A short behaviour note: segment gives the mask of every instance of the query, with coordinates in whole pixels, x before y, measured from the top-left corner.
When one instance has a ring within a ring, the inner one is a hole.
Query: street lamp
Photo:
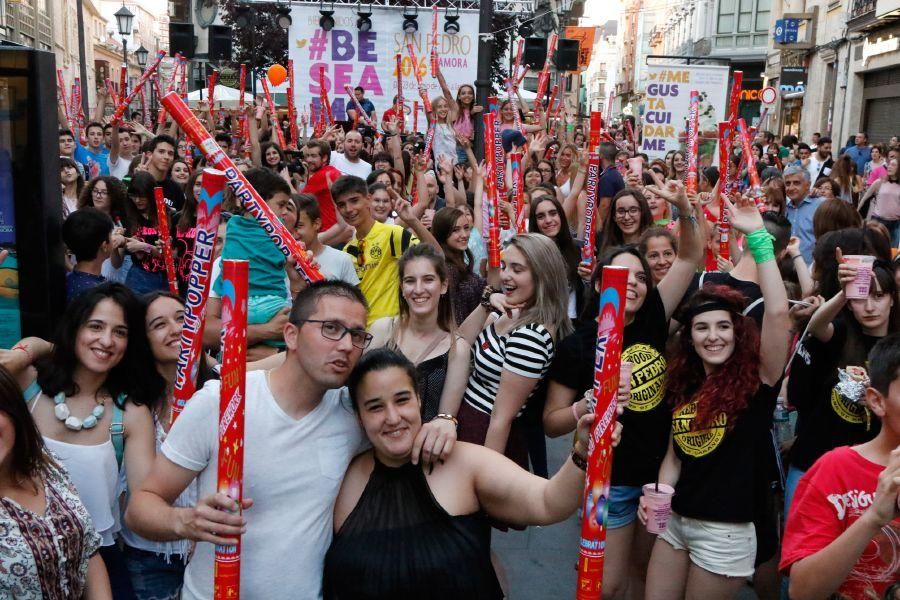
[[[146,67],[149,53],[149,51],[141,45],[134,53],[138,64],[142,70]]]
[[[127,8],[124,4],[114,15],[116,19],[120,36],[122,36],[123,50],[123,63],[126,69],[126,88],[127,86],[127,36],[131,36],[134,15]],[[124,99],[126,91],[124,89],[119,91]]]

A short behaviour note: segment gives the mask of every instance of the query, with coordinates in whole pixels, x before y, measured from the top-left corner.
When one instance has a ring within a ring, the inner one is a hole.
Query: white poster
[[[699,153],[701,165],[718,164],[714,161],[718,132],[718,122],[725,119],[729,70],[728,66],[686,65],[660,65],[652,64],[647,66],[647,82],[641,107],[641,120],[643,131],[641,150],[651,159],[664,158],[669,150],[686,149],[686,134],[691,90],[698,90],[700,94],[699,119]]]
[[[390,107],[397,90],[396,55],[402,54],[403,95],[407,112],[411,111],[413,99],[421,102],[411,60],[407,50],[407,43],[412,42],[423,84],[432,99],[441,94],[437,79],[430,77],[430,61],[432,12],[423,10],[418,13],[418,33],[405,35],[403,28],[403,10],[372,7],[372,30],[363,33],[357,29],[357,7],[334,6],[335,27],[327,32],[319,28],[319,5],[295,5],[291,10],[292,23],[289,33],[289,56],[293,60],[296,80],[295,100],[298,110],[309,110],[312,103],[317,115],[320,106],[319,67],[325,67],[325,85],[335,120],[344,120],[350,100],[344,86],[364,88],[366,98],[374,103],[378,118]],[[473,85],[476,78],[478,46],[478,13],[460,11],[459,34],[443,33],[445,10],[439,14],[437,42],[441,70],[453,95],[462,83]],[[426,120],[420,116],[420,129]]]

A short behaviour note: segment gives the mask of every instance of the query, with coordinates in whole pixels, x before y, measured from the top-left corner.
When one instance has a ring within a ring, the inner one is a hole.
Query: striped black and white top
[[[501,374],[504,369],[527,378],[541,379],[548,370],[555,351],[552,335],[542,324],[529,324],[521,326],[504,335],[499,335],[493,323],[479,333],[473,348],[473,369],[463,398],[470,406],[484,413],[491,414],[499,389]],[[516,416],[520,416],[525,404]]]

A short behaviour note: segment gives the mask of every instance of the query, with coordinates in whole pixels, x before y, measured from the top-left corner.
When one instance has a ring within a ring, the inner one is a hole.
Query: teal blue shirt
[[[226,237],[222,252],[222,259],[241,259],[249,261],[249,296],[254,297],[270,295],[284,297],[288,296],[285,281],[285,258],[266,233],[251,215],[231,217],[226,226]],[[213,288],[217,294],[221,295],[221,276],[214,281]]]

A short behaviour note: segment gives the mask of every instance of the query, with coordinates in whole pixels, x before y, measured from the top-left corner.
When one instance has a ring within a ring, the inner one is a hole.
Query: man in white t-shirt
[[[366,332],[367,304],[359,289],[338,281],[323,281],[309,286],[296,297],[284,335],[287,351],[283,364],[269,371],[253,371],[247,374],[243,479],[244,513],[236,515],[237,502],[217,490],[219,381],[210,381],[191,399],[169,433],[147,478],[131,496],[126,516],[127,525],[138,534],[156,540],[190,539],[199,542],[186,571],[182,599],[213,598],[215,544],[232,545],[241,534],[241,593],[248,598],[304,600],[320,598],[324,558],[332,537],[332,510],[344,474],[352,458],[367,445],[343,385],[372,336]],[[175,508],[172,503],[194,478],[198,478],[200,500],[195,508]]]
[[[107,160],[110,175],[122,180],[127,177],[130,166],[136,152],[139,148],[134,148],[132,137],[132,132],[125,128],[119,127],[117,132],[113,132],[110,139],[110,150]]]
[[[360,156],[363,146],[363,140],[361,135],[357,130],[352,130],[345,135],[343,146],[343,154],[335,152],[331,152],[330,165],[338,169],[344,175],[353,175],[365,180],[372,171],[372,165],[361,159]]]

